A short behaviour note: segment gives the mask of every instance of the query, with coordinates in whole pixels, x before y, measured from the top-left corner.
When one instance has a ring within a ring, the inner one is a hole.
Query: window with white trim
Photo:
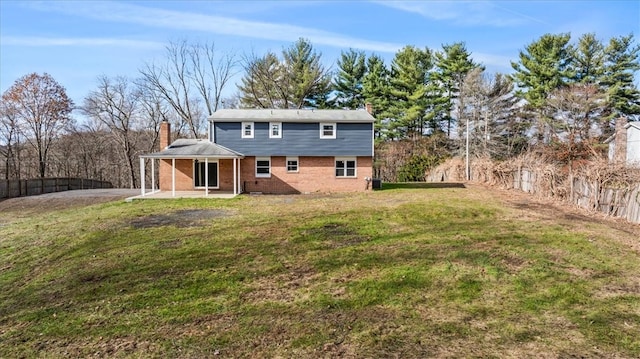
[[[356,158],[335,158],[335,173],[336,177],[356,177],[356,169],[357,165]]]
[[[269,125],[269,138],[282,138],[282,123],[278,122],[270,122]]]
[[[255,166],[256,164],[255,174],[256,178],[270,178],[271,176],[271,161],[270,157],[256,157],[256,159]]]
[[[286,166],[287,172],[293,173],[294,172],[298,172],[299,166],[299,162],[298,157],[286,157]]]
[[[336,124],[334,123],[320,123],[320,138],[323,139],[335,139],[336,137]]]
[[[254,138],[254,123],[252,122],[242,122],[242,138]]]

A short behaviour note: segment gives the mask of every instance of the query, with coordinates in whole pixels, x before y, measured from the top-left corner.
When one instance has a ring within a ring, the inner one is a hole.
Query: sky
[[[85,96],[96,88],[98,76],[137,78],[144,64],[162,63],[168,43],[183,41],[191,43],[213,42],[219,54],[235,54],[239,58],[252,54],[261,56],[268,51],[278,53],[301,37],[309,40],[322,57],[325,66],[335,69],[341,52],[351,48],[382,56],[388,65],[398,50],[407,45],[438,50],[444,45],[463,42],[475,61],[484,65],[488,72],[512,73],[510,61],[518,61],[518,53],[545,34],[571,33],[572,43],[585,33],[594,33],[598,39],[607,42],[610,38],[634,34],[636,44],[640,43],[640,0],[578,1],[521,1],[515,0],[457,1],[200,1],[35,1],[0,0],[0,92],[4,93],[17,79],[30,73],[48,73],[63,86],[76,105],[81,105]],[[225,96],[232,96],[237,90],[235,85],[243,75],[239,72],[225,91]]]

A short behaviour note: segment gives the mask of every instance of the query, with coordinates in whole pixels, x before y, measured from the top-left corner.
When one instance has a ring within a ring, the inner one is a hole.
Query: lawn
[[[376,192],[352,194],[282,196],[241,196],[231,200],[210,199],[121,201],[63,210],[0,214],[0,357],[233,357],[332,358],[427,357],[564,358],[640,357],[640,252],[638,248],[638,226],[622,224],[537,202],[523,194],[491,190],[484,187],[393,185]]]

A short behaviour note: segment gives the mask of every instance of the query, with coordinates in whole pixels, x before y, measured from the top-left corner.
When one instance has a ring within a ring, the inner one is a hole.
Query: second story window
[[[336,137],[336,124],[334,123],[320,123],[320,138],[323,139],[335,139]]]
[[[279,122],[273,122],[269,123],[269,138],[282,138],[282,124]]]
[[[252,122],[242,122],[242,138],[254,138],[254,123]]]

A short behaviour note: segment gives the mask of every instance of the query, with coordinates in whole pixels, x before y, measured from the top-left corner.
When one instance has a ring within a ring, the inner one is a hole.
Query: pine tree
[[[604,64],[605,56],[603,43],[597,40],[594,33],[589,33],[583,35],[579,40],[578,44],[569,48],[571,60],[569,67],[571,72],[574,76],[573,81],[583,84],[595,85],[601,82],[604,71]]]
[[[335,92],[335,97],[331,100],[333,107],[347,109],[356,109],[364,107],[363,86],[363,79],[366,73],[367,67],[365,61],[366,57],[364,52],[351,49],[347,52],[342,52],[340,58],[337,63],[338,67],[338,72],[332,83],[332,88]]]
[[[552,116],[545,111],[546,102],[549,94],[556,89],[564,87],[574,76],[570,70],[571,59],[569,45],[570,35],[568,33],[558,35],[546,34],[536,41],[528,45],[525,50],[519,53],[519,62],[510,62],[515,72],[512,77],[519,90],[515,91],[517,96],[527,101],[527,106],[535,115],[537,122],[537,133],[538,141],[547,142],[550,138],[550,130],[548,123]]]
[[[436,101],[439,103],[438,110],[442,115],[438,116],[446,122],[446,128],[447,136],[451,137],[451,129],[454,122],[461,119],[462,111],[464,106],[459,96],[460,90],[467,74],[473,69],[481,66],[473,61],[470,54],[466,48],[464,43],[459,42],[451,45],[443,45],[443,52],[435,52],[436,66],[437,70],[434,75],[435,80],[439,82],[441,98]],[[457,116],[453,116],[454,106],[457,110]]]
[[[327,71],[321,63],[321,54],[316,52],[310,42],[305,39],[301,38],[287,49],[283,50],[283,63],[286,69],[286,78],[291,96],[291,102],[290,107],[298,109],[309,106],[313,106],[311,99],[319,94],[323,94],[327,93],[329,89],[330,77]]]
[[[639,55],[640,57],[640,46],[634,44],[633,35],[629,35],[611,39],[605,51],[605,69],[603,79],[603,83],[607,90],[610,117],[625,117],[629,118],[636,117],[640,114],[640,93],[634,82],[634,75],[640,68]]]
[[[395,55],[391,65],[389,98],[391,102],[389,108],[391,121],[389,131],[393,138],[410,138],[415,139],[425,134],[427,120],[425,120],[427,105],[427,86],[428,74],[433,66],[431,49],[426,48],[422,50],[412,46],[406,46]]]
[[[376,120],[374,131],[376,139],[383,139],[388,137],[388,128],[387,123],[389,103],[389,72],[382,58],[377,55],[372,55],[367,60],[367,69],[362,81],[362,93],[365,103],[369,103],[372,105],[373,115]]]
[[[283,86],[284,68],[274,53],[270,52],[259,58],[254,56],[245,60],[245,74],[238,87],[240,96],[240,102],[242,107],[257,108],[287,108],[290,101],[289,96],[286,90]]]
[[[239,87],[242,105],[246,107],[271,108],[292,108],[317,107],[317,103],[323,99],[329,91],[330,75],[321,62],[321,55],[314,50],[310,42],[302,38],[282,51],[282,61],[273,53],[269,52],[264,56],[259,58],[254,56],[245,60],[245,74]]]

